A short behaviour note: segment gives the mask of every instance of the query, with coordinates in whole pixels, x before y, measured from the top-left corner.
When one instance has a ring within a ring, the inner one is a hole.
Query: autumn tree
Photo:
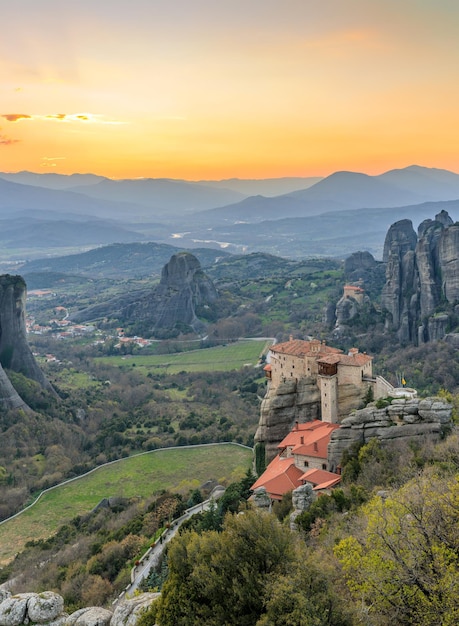
[[[459,505],[459,476],[443,477],[430,468],[388,497],[376,497],[363,507],[363,529],[344,539],[337,545],[335,552],[342,565],[350,589],[363,608],[363,613],[371,617],[371,624],[397,624],[401,626],[416,624],[427,626],[452,626],[459,623],[459,527],[458,523]]]

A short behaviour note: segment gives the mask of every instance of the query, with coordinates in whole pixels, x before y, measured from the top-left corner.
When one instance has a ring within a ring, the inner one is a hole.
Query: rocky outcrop
[[[274,458],[277,453],[277,447],[280,442],[291,430],[296,421],[305,422],[320,418],[320,393],[314,379],[305,377],[299,380],[288,380],[281,382],[276,389],[269,388],[261,404],[259,424],[255,436],[255,441],[265,443],[266,458],[268,462]]]
[[[386,313],[386,327],[396,332],[400,341],[404,343],[421,343],[442,339],[448,330],[450,315],[447,309],[459,301],[459,224],[454,224],[445,210],[435,216],[435,220],[428,219],[421,223],[416,234],[410,220],[401,220],[390,227],[385,240],[383,260],[386,264],[386,280],[381,297],[381,307]]]
[[[385,265],[381,261],[377,261],[368,251],[358,251],[346,258],[344,262],[344,275],[346,283],[357,283],[363,286],[371,299],[378,298],[385,280]]]
[[[52,387],[39,367],[33,355],[27,342],[25,320],[26,290],[26,284],[21,276],[7,275],[0,276],[0,363],[2,367],[20,373],[37,382],[44,388],[52,391]]]
[[[110,623],[110,626],[135,626],[141,613],[149,607],[160,595],[159,593],[143,593],[129,600],[125,600],[117,605]]]
[[[142,328],[141,332],[151,336],[163,337],[169,332],[202,332],[206,325],[198,318],[198,314],[204,312],[217,300],[218,295],[213,283],[202,270],[198,258],[187,252],[182,252],[172,256],[168,263],[163,267],[160,282],[153,290],[143,290],[130,294],[126,294],[72,314],[71,319],[76,322],[88,321],[106,317],[117,318],[121,324],[139,324]]]
[[[198,318],[196,314],[197,308],[211,305],[217,298],[217,292],[211,280],[205,275],[197,258],[189,253],[183,252],[172,256],[169,262],[163,268],[159,285],[148,295],[141,300],[127,307],[122,313],[124,319],[139,322],[146,321],[153,335],[164,330],[178,328],[182,330],[188,329],[197,332],[204,330],[205,326]]]
[[[0,603],[0,626],[18,626],[31,623],[58,626],[64,626],[68,615],[63,609],[63,600],[61,596],[51,591],[47,591],[39,594],[35,593],[23,593],[12,595],[8,592],[3,594],[3,599]]]
[[[253,503],[257,508],[268,511],[271,509],[271,500],[269,494],[264,486],[261,486],[254,489],[251,499]]]
[[[65,620],[65,626],[109,626],[113,615],[112,611],[99,607],[85,607],[74,612]]]
[[[291,530],[297,530],[298,528],[296,523],[296,519],[300,514],[309,509],[309,508],[317,496],[313,489],[311,484],[307,483],[297,488],[292,491],[292,504],[294,511],[290,514],[289,521]]]
[[[14,388],[3,368],[22,374],[38,383],[45,389],[54,394],[55,392],[38,365],[27,342],[25,322],[26,284],[21,276],[0,275],[0,409],[19,409],[30,411],[30,409]]]
[[[376,403],[372,403],[363,409],[354,412],[342,420],[341,427],[332,433],[328,449],[328,461],[331,471],[335,471],[340,462],[344,451],[357,442],[364,444],[375,437],[385,444],[394,441],[424,439],[438,440],[442,434],[451,424],[452,406],[441,398],[433,397],[423,399],[395,399],[387,406],[383,408],[377,408]]]
[[[0,626],[25,626],[31,624],[42,624],[48,626],[135,626],[142,611],[148,608],[154,600],[158,599],[159,593],[147,593],[141,594],[132,599],[122,601],[118,603],[114,611],[99,607],[88,607],[77,610],[70,615],[64,611],[64,600],[59,594],[49,591],[38,593],[21,593],[13,595],[8,591],[0,588]]]

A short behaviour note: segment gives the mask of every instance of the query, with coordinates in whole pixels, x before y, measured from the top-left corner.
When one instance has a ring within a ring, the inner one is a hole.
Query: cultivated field
[[[27,541],[49,537],[61,526],[76,516],[88,513],[104,498],[113,496],[136,497],[142,498],[151,496],[163,489],[178,491],[196,487],[208,480],[214,479],[223,484],[241,479],[250,466],[252,458],[252,450],[233,444],[212,445],[158,450],[131,457],[100,467],[81,478],[63,484],[44,493],[37,503],[16,517],[0,525],[0,564],[5,564],[21,551]]]
[[[238,369],[244,366],[256,366],[262,353],[266,353],[271,341],[263,340],[241,340],[227,345],[172,354],[160,355],[147,355],[100,357],[97,360],[113,365],[130,367],[134,366],[149,372],[173,374],[183,371],[190,372],[215,371],[228,371]]]

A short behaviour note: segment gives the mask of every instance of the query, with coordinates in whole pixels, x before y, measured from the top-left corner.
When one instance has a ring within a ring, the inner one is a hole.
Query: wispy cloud
[[[3,114],[2,117],[8,121],[11,122],[16,122],[21,120],[25,120],[32,119],[31,115],[17,113],[13,113],[11,114]]]
[[[15,144],[20,142],[20,140],[16,139],[12,139],[0,134],[0,145],[7,146]]]
[[[51,157],[43,156],[42,159],[42,163],[41,161],[40,167],[45,168],[53,168],[57,167],[57,161],[62,161],[66,159],[66,157],[64,156]]]
[[[43,115],[32,115],[20,113],[11,113],[7,114],[2,114],[1,117],[10,122],[29,121],[34,121],[38,120],[42,121],[75,123],[85,123],[105,125],[122,125],[128,123],[118,120],[111,119],[99,114],[85,113],[76,113],[72,114],[62,113],[58,113]]]

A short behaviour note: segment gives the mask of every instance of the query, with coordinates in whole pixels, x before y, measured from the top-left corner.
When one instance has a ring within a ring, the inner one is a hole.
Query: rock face
[[[147,321],[152,334],[168,329],[179,328],[189,328],[196,332],[203,330],[205,326],[198,318],[196,314],[197,308],[207,306],[215,302],[218,296],[212,281],[205,275],[197,258],[190,253],[184,252],[172,256],[170,260],[163,268],[160,283],[152,292],[138,301],[126,307],[121,314],[129,321]]]
[[[0,603],[0,626],[18,626],[31,623],[46,624],[56,626],[63,626],[69,615],[63,611],[63,600],[61,596],[51,591],[47,591],[39,594],[35,593],[23,593],[15,595],[8,594]]]
[[[54,393],[53,389],[36,362],[27,342],[25,320],[26,284],[21,276],[7,275],[0,275],[0,407],[7,409],[13,409],[20,408],[26,410],[30,410],[14,389],[3,368],[9,369],[22,374],[38,383],[44,388]]]
[[[52,389],[50,384],[39,367],[27,343],[25,321],[26,287],[24,280],[20,276],[2,275],[0,279],[0,362],[3,367],[23,374],[39,383],[43,388]]]
[[[291,530],[297,530],[296,519],[301,513],[309,509],[309,508],[317,496],[313,490],[312,485],[307,483],[297,488],[292,491],[292,504],[294,511],[290,514],[289,521]]]
[[[70,615],[64,611],[64,600],[59,594],[49,591],[38,593],[22,593],[14,595],[0,588],[0,626],[25,626],[31,624],[42,624],[48,626],[135,626],[141,612],[149,607],[153,601],[157,599],[160,593],[144,593],[132,599],[123,601],[118,604],[114,612],[100,607],[88,607],[77,610]]]
[[[386,324],[387,328],[396,331],[399,339],[403,343],[422,343],[443,338],[448,329],[449,315],[447,308],[459,300],[459,224],[454,224],[445,210],[435,216],[435,220],[426,220],[421,223],[416,234],[410,220],[402,220],[392,225],[387,234],[384,246],[384,260],[386,264],[386,281],[382,291],[381,306],[388,314]],[[445,310],[441,311],[442,305]]]
[[[280,441],[290,432],[296,421],[305,422],[320,418],[320,392],[313,378],[303,378],[299,380],[288,380],[281,382],[276,389],[269,388],[261,404],[259,424],[255,436],[255,441],[261,441],[265,443],[266,458],[269,462],[277,453],[277,447]]]
[[[428,438],[432,440],[438,440],[445,428],[451,426],[452,406],[441,398],[432,397],[423,399],[394,399],[388,406],[378,409],[374,402],[363,409],[356,411],[341,421],[341,428],[333,431],[328,448],[328,460],[331,471],[335,471],[341,460],[343,452],[356,442],[367,443],[370,439],[375,437],[383,442],[390,442],[394,440],[412,440]]]
[[[110,626],[135,626],[141,613],[151,605],[160,595],[159,593],[144,593],[129,600],[125,600],[117,606],[111,619]]]

